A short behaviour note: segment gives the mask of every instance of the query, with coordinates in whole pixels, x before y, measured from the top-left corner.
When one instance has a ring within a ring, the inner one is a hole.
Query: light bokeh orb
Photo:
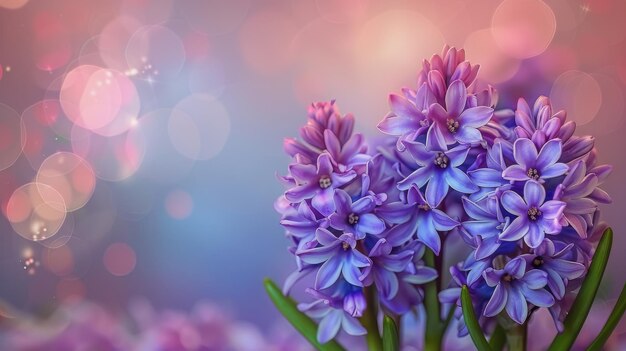
[[[189,67],[189,89],[192,93],[209,94],[216,97],[221,96],[226,87],[225,65],[222,62],[214,59],[215,60],[204,60],[201,62],[197,62]]]
[[[602,103],[602,91],[597,81],[589,74],[575,70],[570,70],[560,75],[554,82],[550,94],[550,98],[554,107],[558,109],[563,109],[567,111],[568,119],[574,121],[579,125],[583,125],[592,121],[598,112]]]
[[[0,103],[0,171],[8,168],[14,164],[22,152],[26,141],[26,135],[22,127],[20,116],[16,111],[7,105]]]
[[[348,23],[356,21],[363,18],[366,15],[369,4],[369,0],[316,0],[316,5],[320,15],[325,20],[334,23]]]
[[[247,18],[239,33],[239,42],[244,61],[253,71],[263,74],[273,74],[289,67],[293,57],[291,47],[297,29],[295,24],[287,14],[276,11],[266,11],[257,13]]]
[[[142,23],[130,16],[122,15],[114,19],[105,26],[97,37],[97,44],[99,55],[108,67],[121,71],[129,69],[126,59],[126,50],[128,43],[133,35],[142,27]]]
[[[505,53],[513,57],[521,59],[537,56],[546,50],[554,37],[556,30],[556,21],[554,13],[548,5],[541,0],[504,0],[498,7],[494,13],[492,19],[492,32],[496,41]]]
[[[175,77],[181,70],[185,62],[185,48],[179,36],[170,29],[164,26],[157,25],[143,27],[136,31],[130,39],[126,49],[126,59],[130,69],[136,69],[142,77],[150,76],[157,81],[164,79]]]
[[[228,139],[230,131],[230,121],[228,113],[225,107],[215,98],[209,95],[197,94],[193,94],[179,102],[172,111],[168,124],[168,132],[170,140],[177,151],[182,155],[188,158],[196,160],[207,160],[219,154]]]
[[[70,275],[73,272],[75,264],[74,255],[71,249],[68,245],[64,245],[59,247],[46,249],[44,254],[43,261],[44,267],[56,275],[61,277]]]
[[[103,257],[103,262],[105,267],[110,274],[120,277],[130,274],[134,269],[136,265],[136,255],[134,250],[128,245],[124,243],[113,243],[106,250]]]
[[[22,7],[27,4],[30,0],[0,0],[0,7],[8,9],[18,9]]]
[[[57,152],[46,159],[41,165],[36,177],[36,183],[50,186],[57,190],[63,198],[66,205],[67,211],[71,212],[83,207],[90,199],[94,191],[96,179],[93,170],[87,161],[73,153],[65,152]]]
[[[96,176],[101,179],[111,181],[119,181],[130,177],[135,174],[141,165],[146,151],[146,147],[142,132],[135,128],[126,133],[110,137],[106,137],[78,127],[74,127],[71,139],[73,152],[86,160],[92,167]]]
[[[233,32],[247,16],[252,0],[231,0],[227,1],[213,0],[204,0],[202,1],[189,1],[181,9],[182,14],[194,29],[208,35],[223,35]]]
[[[24,185],[15,190],[8,201],[6,209],[6,216],[15,232],[24,238],[28,240],[36,241],[48,239],[56,234],[63,224],[66,217],[66,208],[64,200],[61,194],[53,188],[44,184],[38,184],[33,182]]]
[[[193,210],[194,203],[192,198],[189,193],[181,190],[176,190],[169,193],[166,197],[164,204],[165,209],[169,216],[175,219],[181,220],[186,218],[190,216]]]
[[[480,69],[479,74],[482,79],[491,83],[497,83],[506,81],[514,76],[518,70],[520,65],[518,60],[510,57],[501,51],[493,38],[492,33],[490,29],[483,29],[471,33],[467,38],[463,47],[466,53],[466,58],[474,64],[480,64]]]

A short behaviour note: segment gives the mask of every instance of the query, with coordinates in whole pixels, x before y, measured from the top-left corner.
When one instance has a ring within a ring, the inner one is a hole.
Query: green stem
[[[426,326],[424,350],[427,351],[433,351],[440,350],[445,329],[441,320],[440,313],[440,307],[438,297],[437,285],[440,278],[436,280],[425,284],[425,290],[424,303],[426,311]],[[424,256],[424,260],[427,266],[435,268],[435,255],[430,249],[426,249]]]
[[[507,342],[509,351],[522,351],[526,350],[526,344],[527,324],[521,325],[516,325],[508,330],[507,331]]]
[[[367,331],[366,339],[368,347],[370,351],[379,351],[383,349],[383,345],[378,326],[377,314],[378,315],[376,300],[376,293],[374,285],[364,288],[364,292],[367,303],[367,307],[361,319],[363,325]]]
[[[489,341],[489,343],[491,347],[494,351],[498,351],[502,350],[506,342],[506,335],[504,330],[500,324],[497,324],[497,325]]]

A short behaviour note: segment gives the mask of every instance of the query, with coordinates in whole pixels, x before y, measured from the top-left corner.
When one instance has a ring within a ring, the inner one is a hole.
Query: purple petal
[[[557,139],[553,139],[544,144],[539,152],[537,157],[535,166],[539,169],[544,169],[549,166],[555,164],[559,159],[561,155],[562,149],[562,145],[561,140]]]
[[[524,198],[529,206],[538,206],[542,205],[546,197],[546,193],[544,187],[539,183],[531,180],[525,183],[524,189]]]
[[[517,139],[514,144],[514,157],[517,163],[526,169],[534,167],[538,156],[537,150],[534,144],[531,140],[527,139]]]
[[[448,156],[450,160],[449,165],[450,163],[449,167],[458,167],[462,165],[465,161],[469,152],[470,148],[466,146],[460,145],[444,153]]]
[[[357,173],[353,170],[351,170],[347,172],[342,174],[334,173],[330,174],[332,182],[332,186],[336,188],[341,186],[349,182],[355,178]]]
[[[375,213],[386,221],[393,224],[398,224],[406,222],[414,212],[414,207],[410,205],[405,204],[401,202],[393,202],[389,203],[386,203],[379,207],[375,209]]]
[[[549,202],[552,204],[550,208],[551,212],[557,214],[563,210],[564,205],[568,213],[580,215],[588,214],[592,214],[596,210],[598,206],[596,202],[588,198],[582,198],[578,199],[571,199],[566,202],[556,201],[551,201],[546,202],[547,205]]]
[[[561,276],[555,270],[551,269],[546,269],[547,275],[548,273],[547,285],[550,289],[550,290],[554,295],[557,299],[562,299],[565,293],[565,285]]]
[[[509,295],[506,304],[506,310],[508,314],[513,320],[519,324],[523,324],[527,317],[528,312],[528,308],[526,300],[521,290],[512,286],[508,291]]]
[[[359,219],[356,225],[356,229],[364,233],[377,235],[381,233],[385,230],[385,223],[379,218],[376,215],[369,213],[359,215]]]
[[[526,267],[526,261],[521,257],[517,257],[507,262],[504,268],[504,271],[508,273],[514,277],[518,279],[523,278]]]
[[[586,268],[583,264],[576,262],[569,261],[562,259],[555,259],[550,262],[549,266],[553,269],[559,272],[561,276],[570,280],[575,279],[581,277],[584,273]]]
[[[346,265],[344,265],[341,257],[337,255],[334,255],[327,260],[319,269],[316,277],[315,286],[316,289],[324,289],[329,287],[336,282],[342,272],[342,267]]]
[[[407,120],[417,121],[424,118],[422,112],[411,102],[407,99],[399,95],[394,94],[390,94],[389,99],[389,103],[392,110],[394,114]]]
[[[524,286],[522,288],[522,292],[525,297],[527,301],[538,307],[548,307],[552,306],[555,302],[554,297],[549,292],[544,289],[532,290]]]
[[[397,184],[398,190],[409,190],[414,184],[421,188],[433,175],[433,167],[428,166],[419,168]]]
[[[502,194],[501,201],[502,206],[510,213],[519,217],[523,216],[527,216],[528,206],[522,197],[515,192],[511,190],[507,190]]]
[[[377,126],[380,131],[386,134],[398,136],[417,130],[421,127],[418,121],[401,117],[395,116],[391,114],[385,117]]]
[[[459,116],[465,107],[466,100],[467,94],[467,90],[464,84],[461,80],[454,80],[448,87],[445,98],[446,105],[446,109],[451,117],[455,117]]]
[[[462,193],[468,194],[473,193],[479,190],[479,189],[470,179],[464,172],[457,168],[448,168],[444,173],[444,177],[446,182],[454,189]]]
[[[458,288],[449,288],[442,291],[438,294],[439,301],[442,303],[456,303],[458,300],[460,296],[461,292],[461,288],[456,287]]]
[[[337,240],[338,242],[338,238],[332,233],[326,229],[324,228],[318,228],[316,231],[316,238],[319,243],[325,246],[333,245],[334,244],[338,245]]]
[[[342,269],[342,273],[345,280],[349,283],[356,286],[363,286],[363,285],[362,281],[358,278],[362,275],[361,274],[360,270],[356,267],[352,265],[348,264],[343,264]]]
[[[547,283],[547,273],[541,270],[537,269],[532,269],[525,274],[522,280],[526,286],[531,289],[540,289],[544,287]]]
[[[566,203],[561,201],[551,200],[546,202],[538,208],[542,211],[543,218],[548,219],[552,219],[559,218],[566,207]],[[569,210],[569,203],[568,201],[567,206]],[[596,207],[594,203],[594,211]],[[584,213],[590,213],[589,211]],[[572,211],[567,211],[570,212]]]
[[[370,196],[365,196],[358,200],[353,203],[352,204],[352,208],[351,212],[358,214],[371,211],[376,207],[376,203],[374,197]]]
[[[352,211],[352,201],[350,195],[342,189],[336,189],[334,193],[334,199],[336,207],[337,214],[346,215],[350,214]]]
[[[318,342],[325,343],[333,339],[337,334],[341,326],[343,314],[343,310],[334,310],[324,317],[321,321],[318,328],[317,337]]]
[[[317,160],[317,174],[320,175],[325,175],[327,176],[332,174],[333,169],[330,155],[326,153],[321,153]]]
[[[434,280],[438,277],[438,273],[434,268],[428,267],[420,267],[415,274],[410,275],[404,277],[404,281],[408,282],[412,284],[424,284],[430,282]]]
[[[461,126],[465,126],[474,128],[478,128],[484,126],[490,120],[493,115],[493,108],[485,106],[478,106],[476,107],[470,108],[462,112],[458,119]]]
[[[285,194],[285,198],[289,201],[293,203],[297,203],[312,197],[319,188],[319,185],[315,183],[309,183],[301,186],[297,186],[288,190]]]
[[[327,261],[336,254],[336,248],[331,246],[322,246],[324,247],[319,247],[298,252],[295,254],[304,262],[310,264],[319,264]]]
[[[462,200],[463,205],[466,212],[471,218],[479,220],[490,220],[494,217],[489,213],[482,207],[477,204],[466,197],[463,197]]]
[[[504,231],[499,236],[500,240],[507,241],[516,241],[520,239],[526,235],[529,230],[529,225],[527,217],[518,217],[512,221],[510,225],[506,227]]]
[[[335,161],[339,161],[341,154],[341,145],[339,140],[335,134],[331,130],[327,129],[324,132],[324,139],[325,145],[327,150]]]
[[[493,287],[499,284],[502,276],[505,272],[502,270],[495,270],[492,268],[486,268],[482,273],[482,275],[486,282],[488,286]]]
[[[419,215],[417,223],[417,234],[419,239],[427,246],[438,256],[440,250],[441,244],[441,240],[433,222],[432,217],[428,215]]]
[[[394,298],[398,291],[399,283],[396,274],[392,272],[385,270],[377,270],[375,274],[376,274],[376,283],[377,287],[383,298],[388,300]]]
[[[363,327],[357,319],[351,316],[343,316],[342,323],[343,330],[348,334],[354,336],[358,336],[367,334],[367,330]]]
[[[433,205],[434,207],[438,206],[447,194],[449,189],[449,183],[444,179],[444,175],[435,173],[430,179],[426,187],[425,197],[428,203]]]
[[[452,229],[458,226],[460,223],[454,220],[445,213],[437,209],[432,209],[431,212],[432,219],[436,229],[440,231],[447,231]]]
[[[527,169],[520,165],[512,165],[508,167],[500,174],[502,174],[502,178],[509,180],[518,181],[524,181],[530,179],[527,173]]]
[[[312,199],[312,206],[317,210],[324,216],[330,216],[335,210],[334,192],[332,187],[330,187],[325,189],[321,189]]]
[[[418,224],[418,220],[410,220],[405,223],[397,225],[391,228],[387,233],[385,237],[389,244],[393,246],[398,246],[403,244],[410,239],[412,235],[416,232]]]
[[[303,183],[311,181],[311,179],[315,178],[316,174],[316,167],[313,165],[309,165],[294,163],[289,166],[289,172],[299,183]]]
[[[545,237],[544,232],[536,223],[530,223],[529,225],[529,229],[528,233],[524,236],[524,240],[527,245],[532,248],[536,248],[537,247],[541,244]]]
[[[446,140],[440,128],[439,127],[438,123],[433,123],[429,128],[427,132],[426,139],[426,145],[429,150],[435,150],[439,151],[446,150],[447,146]],[[435,106],[439,106],[436,103]]]
[[[417,163],[418,165],[423,166],[430,164],[434,158],[434,154],[426,149],[426,145],[418,142],[411,142],[405,141],[403,143],[406,149],[413,158]]]
[[[500,313],[505,307],[507,305],[507,301],[510,300],[507,289],[504,288],[502,284],[498,284],[495,289],[493,293],[486,306],[483,314],[487,317],[492,317]]]
[[[494,169],[485,168],[481,168],[473,171],[469,171],[468,174],[471,180],[477,185],[483,187],[498,187],[504,183],[503,176],[502,172]]]
[[[557,177],[562,175],[566,173],[569,169],[569,168],[566,164],[562,163],[556,163],[548,166],[544,168],[538,168],[541,169],[540,173],[540,177],[543,179],[547,179]]]

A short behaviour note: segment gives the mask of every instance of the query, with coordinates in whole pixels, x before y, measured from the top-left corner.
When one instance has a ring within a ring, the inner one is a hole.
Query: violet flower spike
[[[414,255],[413,250],[404,250],[396,253],[392,253],[392,246],[388,243],[386,239],[379,239],[370,251],[369,256],[373,263],[370,273],[364,283],[367,285],[374,283],[382,299],[390,300],[394,298],[398,292],[399,288],[399,282],[397,274],[405,270],[410,263]]]
[[[435,207],[438,206],[447,194],[450,187],[464,194],[469,194],[480,190],[459,167],[464,163],[469,151],[466,146],[458,146],[452,149],[446,151],[428,150],[425,145],[417,142],[413,143],[405,142],[406,148],[417,164],[419,168],[397,184],[400,190],[407,190],[414,184],[421,188],[428,183],[426,187],[426,198],[429,204]]]
[[[529,254],[523,255],[528,266],[547,272],[547,285],[554,296],[559,300],[563,299],[566,291],[566,286],[569,280],[575,279],[580,277],[585,273],[586,267],[581,263],[571,261],[563,258],[572,248],[575,244],[569,244],[557,252],[553,242],[546,239],[535,249],[533,254]]]
[[[511,319],[520,324],[524,323],[528,315],[528,308],[527,301],[538,307],[549,307],[553,305],[555,301],[553,296],[543,288],[547,285],[547,273],[543,271],[535,269],[526,272],[526,262],[522,257],[518,257],[507,262],[503,269],[497,269],[489,268],[484,271],[483,276],[487,284],[495,289],[485,308],[483,314],[488,317],[496,316],[505,308]]]
[[[562,147],[560,139],[553,139],[544,144],[539,153],[534,143],[528,139],[517,139],[514,144],[514,157],[517,164],[510,166],[503,171],[502,177],[512,181],[519,181],[534,180],[542,182],[547,179],[557,177],[566,173],[569,169],[566,164],[557,162],[561,156]]]
[[[356,177],[356,172],[353,170],[343,173],[338,173],[334,171],[331,160],[331,155],[324,153],[317,158],[317,167],[313,165],[307,165],[295,163],[290,165],[289,170],[291,174],[296,180],[298,185],[285,193],[285,197],[294,204],[307,199],[312,199],[312,206],[326,217],[335,211],[334,194],[334,189],[339,187],[347,183]]]
[[[484,259],[493,254],[500,246],[500,240],[499,235],[508,224],[507,220],[505,220],[501,212],[498,199],[496,198],[486,198],[481,201],[480,205],[472,201],[466,197],[462,197],[462,201],[465,212],[469,215],[470,219],[461,223],[461,228],[471,236],[475,241],[476,246],[475,257],[478,260]]]
[[[341,189],[335,189],[334,201],[336,205],[336,212],[330,215],[329,220],[330,225],[334,228],[345,232],[354,233],[357,240],[365,239],[366,234],[378,235],[383,232],[386,228],[384,221],[374,214],[373,211],[376,206],[376,200],[374,196],[365,196],[353,202],[349,194]]]
[[[430,106],[429,116],[434,122],[428,130],[426,144],[432,149],[445,149],[447,145],[457,142],[464,144],[478,143],[482,141],[482,135],[478,129],[488,123],[493,115],[493,108],[485,106],[478,106],[465,109],[467,98],[467,89],[464,83],[460,80],[456,80],[450,84],[446,93],[445,100],[446,108],[436,103]]]
[[[511,223],[500,235],[500,240],[509,241],[516,241],[523,238],[527,245],[533,248],[539,247],[546,234],[558,234],[561,230],[561,225],[559,221],[565,207],[565,202],[554,200],[545,201],[546,193],[544,187],[539,183],[533,180],[525,182],[524,191],[524,196],[523,198],[515,192],[511,190],[505,191],[502,196],[501,201],[502,205],[508,212],[517,217]]]
[[[353,233],[345,233],[338,237],[334,235],[329,231],[323,228],[319,228],[316,233],[316,240],[323,246],[296,252],[303,262],[310,264],[322,264],[319,269],[316,277],[315,286],[316,289],[324,289],[329,287],[335,283],[341,276],[349,283],[356,286],[363,286],[363,280],[368,273],[371,265],[371,260],[356,248],[356,239]]]
[[[367,331],[360,323],[357,319],[344,309],[344,303],[343,299],[337,298],[329,298],[320,299],[312,303],[298,305],[299,310],[308,314],[312,318],[320,320],[317,333],[317,340],[321,343],[325,343],[333,339],[339,332],[342,328],[347,334],[355,336],[365,335]]]

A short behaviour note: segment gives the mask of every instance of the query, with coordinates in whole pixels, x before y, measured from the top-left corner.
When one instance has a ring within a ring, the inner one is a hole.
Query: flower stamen
[[[507,273],[506,273],[502,276],[502,280],[506,282],[510,282],[514,279],[513,276]]]
[[[449,158],[443,153],[442,152],[438,152],[436,157],[434,161],[434,164],[438,166],[443,169],[443,168],[447,168],[449,162]]]
[[[342,245],[343,250],[346,251],[350,248],[350,247],[349,243],[345,242],[343,242]]]
[[[532,207],[528,209],[527,213],[528,217],[531,221],[536,221],[541,217],[542,213],[537,207],[533,206]]]
[[[459,128],[459,122],[453,119],[447,119],[446,123],[447,125],[447,129],[452,133],[456,133]]]
[[[533,267],[538,268],[542,266],[544,262],[544,260],[542,256],[537,256],[533,259],[532,263]]]
[[[320,188],[324,189],[328,188],[332,185],[332,181],[330,177],[328,176],[321,176],[319,179],[319,184]]]
[[[527,176],[532,179],[534,180],[538,180],[540,177],[539,171],[535,168],[529,168],[527,172]]]
[[[350,213],[348,217],[348,222],[350,225],[354,225],[358,223],[359,219],[359,217],[358,215],[354,213]]]

